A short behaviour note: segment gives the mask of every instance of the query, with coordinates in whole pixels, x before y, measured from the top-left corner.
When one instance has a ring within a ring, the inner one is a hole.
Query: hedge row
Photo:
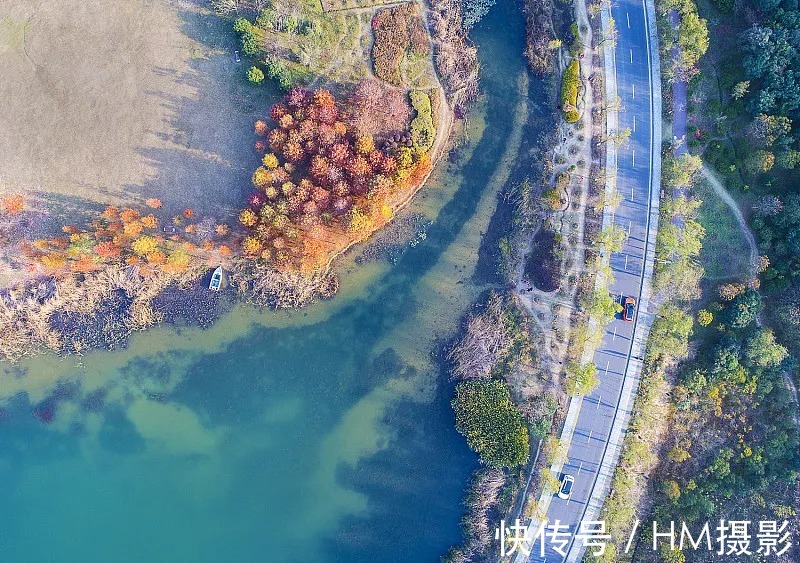
[[[569,123],[573,123],[579,120],[580,114],[577,109],[577,102],[580,83],[580,66],[577,59],[573,59],[569,64],[565,70],[562,77],[561,98],[561,103],[564,120]]]
[[[421,90],[413,90],[410,94],[410,98],[412,106],[416,112],[416,117],[412,120],[411,127],[411,140],[418,152],[425,152],[431,148],[435,138],[435,128],[432,117],[431,102],[429,95],[425,92]]]

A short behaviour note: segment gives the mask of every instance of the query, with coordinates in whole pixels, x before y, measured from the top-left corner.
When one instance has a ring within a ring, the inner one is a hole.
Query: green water
[[[207,330],[161,328],[136,335],[125,350],[61,359],[44,354],[18,367],[0,366],[0,561],[433,561],[460,538],[461,494],[476,461],[453,428],[448,386],[432,353],[439,342],[452,336],[469,305],[496,280],[477,268],[480,244],[496,204],[496,193],[507,180],[523,138],[522,124],[527,111],[528,81],[521,58],[523,23],[515,3],[502,1],[474,32],[484,67],[482,77],[487,99],[469,117],[471,142],[454,162],[442,164],[410,209],[431,220],[424,242],[409,248],[397,263],[375,262],[357,266],[350,256],[341,265],[342,291],[333,299],[298,312],[262,312],[240,306]],[[32,415],[32,408],[45,403],[56,406],[54,421],[47,425]]]

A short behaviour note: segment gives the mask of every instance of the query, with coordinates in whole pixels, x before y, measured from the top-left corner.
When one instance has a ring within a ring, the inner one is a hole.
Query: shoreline
[[[317,300],[331,297],[338,291],[338,279],[334,271],[336,262],[354,246],[366,242],[394,219],[395,214],[406,208],[428,181],[436,166],[447,153],[456,117],[437,74],[437,90],[440,102],[435,138],[430,150],[431,166],[423,178],[398,202],[391,204],[393,218],[329,256],[324,267],[312,272],[276,268],[242,256],[193,257],[183,271],[175,273],[152,269],[148,265],[102,262],[95,271],[71,272],[64,276],[42,273],[15,286],[0,288],[0,326],[3,330],[1,358],[13,363],[47,348],[62,357],[91,349],[111,349],[126,345],[127,338],[133,333],[165,322],[173,325],[187,323],[207,327],[222,313],[210,304],[221,300],[210,298],[201,302],[197,299],[203,288],[202,282],[218,263],[225,267],[230,291],[222,292],[225,299],[274,308],[301,308]],[[81,296],[79,303],[63,298],[64,293]],[[181,291],[179,296],[169,296],[170,291]],[[194,310],[198,302],[204,306]]]

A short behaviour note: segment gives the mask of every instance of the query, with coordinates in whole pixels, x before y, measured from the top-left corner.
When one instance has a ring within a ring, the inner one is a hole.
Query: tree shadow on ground
[[[250,190],[250,176],[260,162],[254,148],[253,122],[268,114],[270,106],[281,94],[271,84],[251,85],[246,81],[245,72],[251,63],[243,57],[237,64],[232,53],[239,46],[230,21],[198,6],[190,5],[179,8],[179,15],[183,22],[181,32],[199,44],[188,63],[189,72],[167,67],[154,67],[153,72],[163,75],[174,75],[175,83],[187,87],[193,94],[188,96],[166,91],[147,91],[153,102],[165,105],[170,116],[168,132],[154,133],[167,147],[143,147],[136,150],[156,173],[142,184],[125,186],[143,201],[149,198],[161,198],[165,212],[175,215],[190,207],[201,215],[212,215],[221,220],[230,221],[243,205]]]

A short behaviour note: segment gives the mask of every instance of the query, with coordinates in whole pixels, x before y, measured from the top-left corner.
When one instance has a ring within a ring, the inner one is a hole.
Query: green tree
[[[775,156],[772,152],[761,149],[752,152],[745,162],[745,165],[748,171],[753,174],[764,173],[772,169],[775,163]]]
[[[613,224],[606,227],[597,237],[597,243],[603,245],[608,252],[617,252],[621,251],[628,236],[628,233],[621,227],[615,224]]]
[[[580,84],[580,65],[577,59],[573,59],[564,71],[562,78],[561,93],[561,101],[563,116],[568,123],[576,123],[580,117],[580,114],[577,108],[578,95]]]
[[[707,50],[709,45],[709,34],[706,20],[699,17],[695,9],[681,14],[680,21],[678,28],[678,44],[680,51],[680,70],[686,73],[692,69]]]
[[[273,30],[276,19],[276,15],[275,10],[270,7],[264,7],[261,11],[257,17],[255,22],[257,26],[265,30]]]
[[[265,77],[263,71],[256,66],[252,66],[247,72],[247,78],[250,83],[255,84],[261,84]]]
[[[750,85],[750,81],[742,81],[735,84],[731,94],[732,98],[736,100],[741,99],[746,95],[749,89]]]
[[[565,387],[566,391],[570,396],[587,395],[599,386],[600,382],[598,375],[597,366],[593,361],[582,365],[575,361],[569,361],[566,367],[566,380]]]
[[[789,355],[787,349],[783,346],[777,343],[773,332],[768,329],[758,329],[756,333],[746,340],[744,354],[747,364],[763,368],[778,365]]]
[[[612,132],[608,135],[606,140],[613,142],[616,147],[622,147],[626,145],[629,141],[631,134],[631,128],[623,128],[625,129],[617,130]]]
[[[664,354],[677,359],[683,359],[687,354],[689,337],[692,333],[693,320],[690,315],[671,303],[667,303],[662,307],[652,325],[648,342],[650,354]]]
[[[677,548],[673,550],[667,545],[660,548],[660,561],[663,563],[685,563],[686,559],[684,553]]]
[[[789,138],[792,128],[792,122],[787,116],[769,115],[760,112],[754,119],[748,129],[748,136],[755,145],[762,147],[770,147],[775,144],[784,145],[792,139]]]
[[[702,161],[699,157],[685,153],[678,157],[668,157],[664,159],[662,164],[663,178],[664,185],[669,188],[685,189],[693,183],[695,175],[702,168]]]
[[[779,167],[790,170],[795,169],[800,163],[800,151],[790,149],[785,151],[779,152],[776,156],[776,163]]]
[[[736,297],[731,303],[727,311],[727,316],[730,326],[734,328],[743,328],[749,325],[756,319],[761,303],[761,298],[758,292],[749,288],[742,294]]]
[[[665,494],[669,499],[674,500],[680,497],[681,492],[679,484],[673,480],[668,480],[663,483],[663,489]]]
[[[713,314],[709,311],[705,309],[702,309],[698,311],[697,317],[697,321],[700,326],[706,326],[710,325],[713,320]]]
[[[522,410],[524,417],[530,426],[531,433],[537,438],[542,439],[548,436],[552,427],[553,417],[555,414],[558,406],[557,402],[549,396],[533,396],[527,400]]]
[[[584,304],[589,315],[595,319],[599,324],[604,325],[612,320],[614,316],[622,310],[622,306],[618,303],[616,299],[609,294],[607,290],[599,288],[591,295],[588,301]]]
[[[284,19],[283,26],[283,30],[288,33],[294,33],[297,31],[299,23],[297,19],[294,15],[289,15]]]

